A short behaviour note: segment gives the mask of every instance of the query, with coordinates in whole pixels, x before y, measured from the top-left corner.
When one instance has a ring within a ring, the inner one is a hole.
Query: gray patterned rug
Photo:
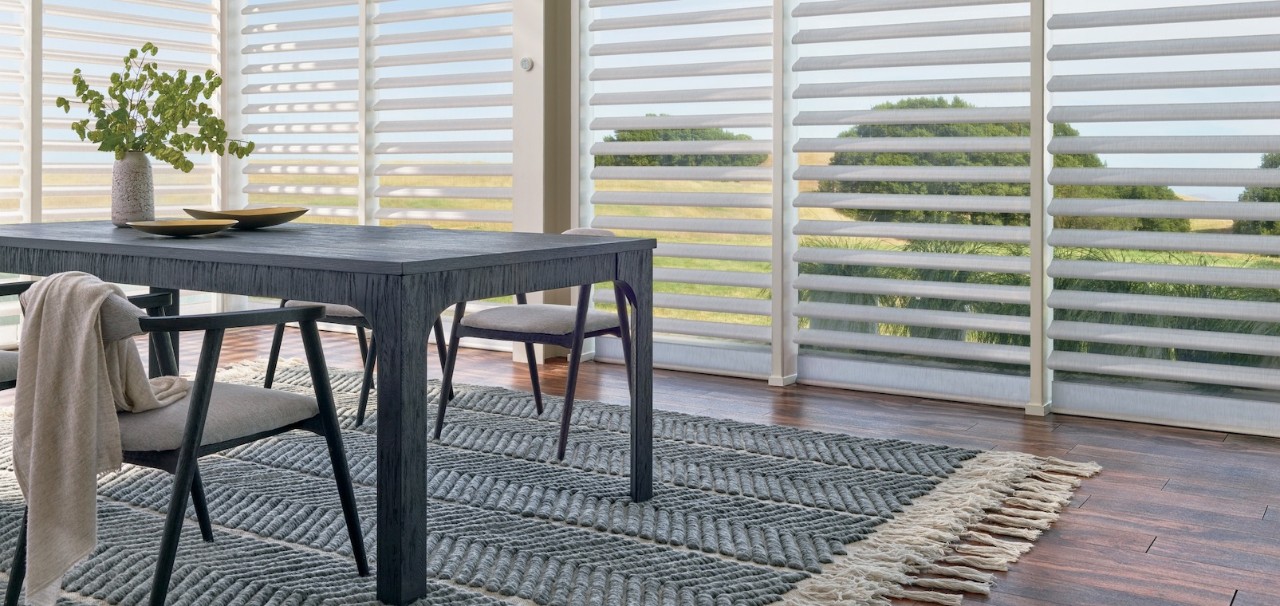
[[[964,592],[986,593],[995,580],[989,571],[1007,569],[1057,517],[1075,486],[1098,467],[1006,452],[986,452],[890,440],[875,440],[665,412],[655,413],[655,498],[644,504],[627,500],[627,408],[581,401],[575,411],[566,460],[554,462],[560,400],[549,396],[545,413],[535,416],[531,395],[498,388],[460,386],[441,440],[429,449],[429,594],[422,604],[488,605],[505,603],[582,605],[883,604],[896,597],[958,605]],[[296,432],[200,460],[217,539],[203,544],[192,517],[182,536],[170,599],[171,604],[373,604],[374,579],[357,577],[322,439]],[[146,600],[172,479],[166,473],[129,466],[99,482],[99,549],[64,578],[64,604],[138,604]],[[370,554],[374,557],[376,402],[364,427],[353,427],[360,374],[336,369],[332,374]],[[11,471],[8,419],[0,419],[0,464],[10,471],[0,477],[0,570],[7,571],[21,516],[22,500]],[[310,383],[304,365],[286,364],[276,379],[277,388],[306,391]],[[247,363],[220,372],[220,380],[261,385],[263,364]]]

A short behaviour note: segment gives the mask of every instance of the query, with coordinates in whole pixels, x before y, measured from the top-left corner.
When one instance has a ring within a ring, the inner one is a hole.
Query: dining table
[[[255,230],[234,230],[198,237],[177,238],[151,235],[102,221],[0,225],[0,272],[38,276],[80,270],[112,282],[148,286],[157,291],[189,290],[350,305],[364,313],[376,331],[378,420],[377,429],[376,594],[381,603],[408,604],[427,593],[428,479],[431,404],[428,400],[427,337],[435,319],[454,303],[603,282],[620,285],[631,311],[633,332],[630,407],[630,498],[639,503],[652,497],[652,257],[656,242],[651,239],[300,223]]]

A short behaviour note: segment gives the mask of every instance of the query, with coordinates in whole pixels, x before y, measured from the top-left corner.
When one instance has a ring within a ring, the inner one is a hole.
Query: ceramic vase
[[[112,176],[112,223],[118,227],[125,227],[128,222],[137,221],[152,221],[155,217],[154,190],[151,165],[148,156],[142,152],[126,152],[124,158],[115,161]]]

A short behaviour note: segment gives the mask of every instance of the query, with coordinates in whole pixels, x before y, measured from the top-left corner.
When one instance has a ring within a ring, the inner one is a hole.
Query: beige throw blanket
[[[16,475],[28,505],[27,540],[28,546],[27,591],[31,605],[52,604],[60,589],[61,578],[71,566],[91,553],[96,544],[96,479],[99,474],[119,469],[123,461],[117,411],[143,412],[179,401],[188,391],[185,380],[175,377],[156,378],[154,388],[166,397],[158,401],[131,335],[141,334],[138,323],[141,312],[126,301],[121,290],[86,273],[72,272],[51,276],[39,282],[20,297],[25,311],[19,354],[19,372],[15,399],[14,462]]]

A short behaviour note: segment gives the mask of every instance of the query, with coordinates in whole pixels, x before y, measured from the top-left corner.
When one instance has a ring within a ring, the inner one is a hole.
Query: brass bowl
[[[188,208],[183,210],[188,214],[198,219],[223,219],[237,221],[233,229],[250,230],[274,226],[286,223],[300,217],[311,209],[303,207],[265,207],[222,211],[214,211]]]
[[[166,236],[179,237],[187,237],[211,234],[231,228],[237,223],[233,220],[217,219],[211,219],[188,220],[178,219],[176,220],[141,221],[127,223],[128,227],[147,233]]]

